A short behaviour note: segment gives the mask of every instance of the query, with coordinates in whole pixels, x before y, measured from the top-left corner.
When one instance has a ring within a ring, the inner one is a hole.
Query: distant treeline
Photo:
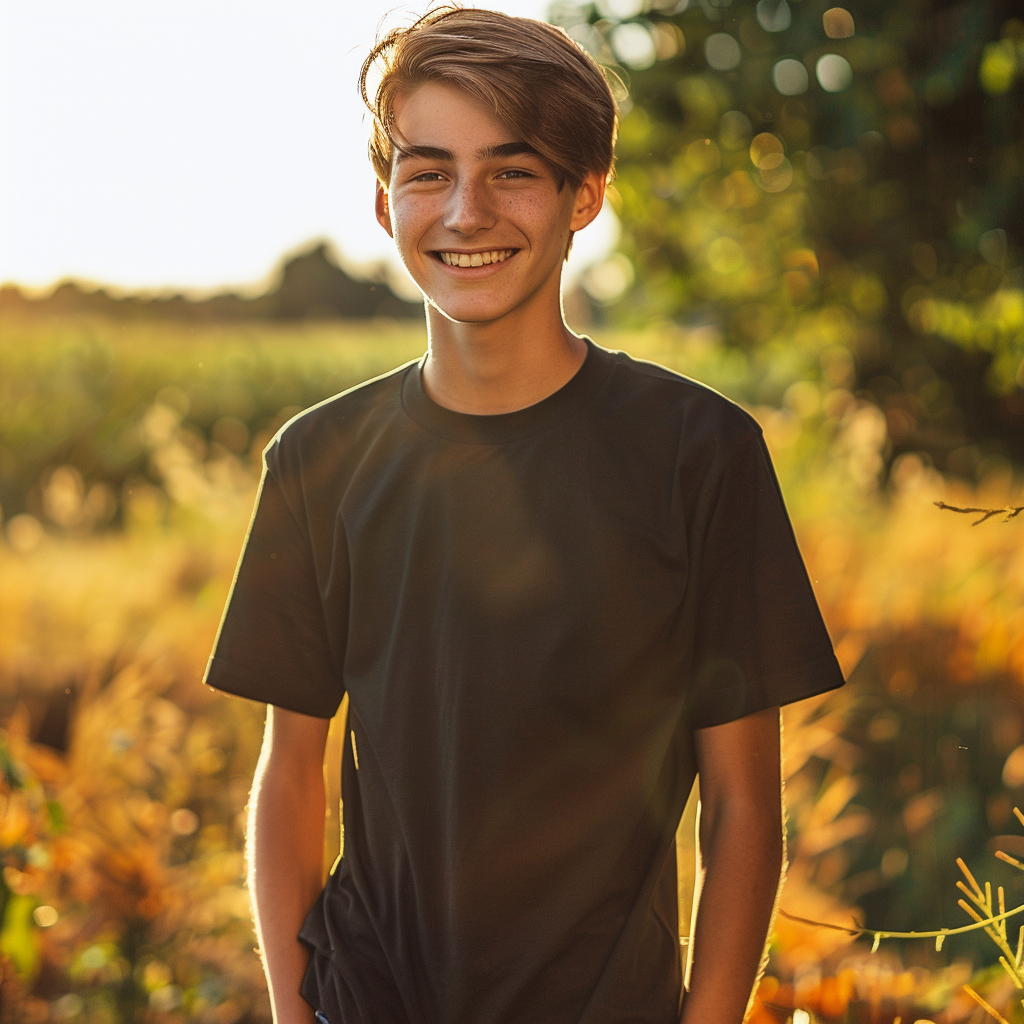
[[[277,285],[259,296],[248,298],[229,292],[194,300],[180,294],[162,297],[114,296],[102,288],[90,289],[74,281],[63,282],[48,296],[37,298],[27,296],[15,285],[0,287],[0,316],[15,313],[38,313],[58,315],[97,314],[114,317],[138,315],[205,323],[259,321],[291,321],[307,319],[357,319],[381,317],[403,320],[423,318],[422,302],[409,302],[397,296],[383,280],[359,280],[349,275],[332,256],[326,243],[319,243],[284,262]]]

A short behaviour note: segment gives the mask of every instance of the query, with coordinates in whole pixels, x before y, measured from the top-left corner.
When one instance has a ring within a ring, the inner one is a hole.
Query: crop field
[[[206,690],[200,684],[254,499],[263,445],[296,411],[421,354],[423,330],[388,322],[206,327],[140,320],[36,319],[5,322],[0,337],[0,933],[0,1021],[267,1022],[269,1008],[249,917],[242,852],[248,787],[261,739],[263,707]],[[1024,1018],[1011,974],[999,966],[998,929],[901,939],[886,932],[939,932],[973,923],[960,904],[958,857],[981,888],[993,884],[989,916],[1024,904],[1024,875],[995,850],[1024,861],[1024,829],[1012,810],[1024,804],[1024,518],[978,517],[935,507],[1010,508],[1024,504],[1022,481],[1006,462],[991,457],[972,486],[941,476],[917,455],[890,460],[885,416],[839,381],[791,383],[778,404],[762,404],[769,367],[737,360],[696,332],[666,327],[639,333],[595,333],[595,341],[691,374],[747,406],[762,424],[823,612],[850,683],[844,690],[785,710],[789,872],[752,1019],[759,1022],[960,1020],[982,1013],[965,984],[1014,1023]],[[679,835],[681,923],[685,932],[692,879],[692,822]],[[338,853],[340,813],[331,814],[325,865]],[[1003,928],[1014,951],[1020,918],[1010,917]]]

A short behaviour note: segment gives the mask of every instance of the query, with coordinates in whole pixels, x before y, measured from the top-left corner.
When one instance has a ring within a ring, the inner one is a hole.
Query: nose
[[[471,180],[462,180],[455,182],[449,193],[448,200],[442,221],[446,229],[468,237],[479,230],[491,227],[495,224],[494,212],[488,199],[486,188],[478,182]]]

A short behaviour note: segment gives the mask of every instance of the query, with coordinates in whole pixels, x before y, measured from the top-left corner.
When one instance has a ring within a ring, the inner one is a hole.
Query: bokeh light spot
[[[894,847],[886,850],[881,859],[880,866],[883,877],[890,879],[901,875],[907,868],[909,861],[909,856],[906,850],[900,847]]]
[[[750,119],[742,111],[731,110],[722,115],[720,123],[719,139],[722,146],[727,150],[733,151],[742,149],[746,147],[751,136],[752,126]]]
[[[1005,262],[1007,250],[1007,235],[1005,229],[993,229],[982,233],[978,245],[979,252],[989,265],[999,267]]]
[[[841,7],[834,7],[823,13],[823,26],[827,37],[835,39],[852,37],[855,32],[854,20],[849,11]]]
[[[43,905],[35,908],[32,915],[35,922],[40,928],[47,928],[52,926],[57,923],[59,916],[55,908],[47,905]]]
[[[596,6],[603,17],[623,20],[635,17],[642,13],[645,7],[644,0],[598,0]]]
[[[793,169],[789,160],[783,157],[777,165],[770,167],[759,167],[755,179],[760,187],[766,192],[773,193],[784,191],[793,181]]]
[[[727,33],[715,33],[708,37],[705,43],[705,55],[707,62],[713,69],[722,71],[734,69],[740,62],[741,52],[739,44],[733,36]]]
[[[178,1007],[182,1000],[182,993],[179,986],[171,984],[166,984],[152,991],[149,997],[149,1006],[158,1013],[167,1013]]]
[[[611,304],[621,297],[634,281],[634,271],[632,263],[622,253],[614,253],[606,259],[590,269],[583,275],[582,282],[584,288],[595,301],[604,304]]]
[[[55,1021],[70,1020],[76,1019],[81,1015],[85,1005],[81,996],[76,993],[66,993],[55,1000],[50,1006],[50,1018]]]
[[[571,38],[578,43],[592,56],[600,58],[603,48],[603,39],[600,32],[590,24],[581,22],[568,27],[566,31]]]
[[[790,96],[802,94],[808,89],[809,77],[806,69],[802,62],[793,58],[784,58],[775,64],[772,73],[773,84],[780,94]]]
[[[658,56],[655,42],[647,28],[636,22],[629,22],[617,26],[611,33],[610,40],[612,48],[619,60],[633,69],[640,70],[653,66]]]
[[[1005,39],[998,42],[987,44],[983,51],[979,69],[979,81],[985,91],[991,95],[1002,95],[1009,91],[1013,84],[1017,69],[1016,47],[1011,39]]]
[[[852,84],[853,78],[852,67],[845,58],[837,54],[829,53],[821,57],[816,64],[816,76],[822,88],[829,92],[836,93],[844,90]]]
[[[820,391],[816,384],[808,380],[799,380],[790,385],[786,390],[783,399],[783,404],[802,419],[807,419],[817,414],[821,407],[821,396]],[[799,273],[797,270],[789,273]]]
[[[81,966],[88,971],[93,971],[102,968],[109,960],[107,953],[102,946],[97,945],[93,945],[84,950],[80,957]]]
[[[736,240],[726,236],[720,236],[712,241],[707,250],[708,263],[712,270],[722,275],[734,273],[742,267],[744,262],[744,255],[742,247]]]
[[[750,160],[760,170],[771,170],[780,166],[784,159],[784,147],[782,141],[772,133],[765,132],[757,135],[752,141],[750,147]]]
[[[26,554],[34,549],[42,542],[44,535],[44,530],[37,518],[28,513],[21,513],[12,517],[7,524],[6,531],[9,544],[17,553]]]
[[[1002,777],[1003,784],[1009,789],[1014,789],[1024,786],[1024,745],[1020,745],[1013,750],[1007,758],[1003,766]]]
[[[651,27],[656,54],[658,60],[665,60],[670,59],[678,54],[685,52],[686,44],[684,33],[677,25],[669,22],[660,22]]]
[[[819,277],[819,266],[816,254],[813,250],[806,248],[799,248],[790,251],[784,256],[783,263],[788,270],[801,270],[813,277]]]
[[[790,8],[786,0],[758,0],[755,10],[757,20],[762,29],[768,32],[779,32],[788,29],[792,22],[792,16]]]
[[[686,162],[694,172],[700,174],[708,174],[718,169],[721,165],[721,156],[717,145],[710,139],[701,139],[693,142],[686,148]]]
[[[885,311],[888,303],[888,296],[883,282],[874,274],[864,273],[855,277],[850,286],[849,292],[851,305],[862,317],[871,318],[879,316]]]
[[[195,833],[199,826],[199,819],[195,812],[188,808],[177,808],[170,816],[169,822],[172,830],[176,835],[185,836],[191,835]]]

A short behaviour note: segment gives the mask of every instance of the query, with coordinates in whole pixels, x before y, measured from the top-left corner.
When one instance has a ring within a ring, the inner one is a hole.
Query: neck
[[[440,405],[457,412],[491,415],[514,411],[537,403],[556,391],[571,379],[582,364],[587,352],[586,342],[567,328],[557,302],[543,317],[518,315],[518,310],[499,320],[481,324],[452,322],[431,305],[427,304],[428,354],[423,373],[424,386],[430,397]]]

